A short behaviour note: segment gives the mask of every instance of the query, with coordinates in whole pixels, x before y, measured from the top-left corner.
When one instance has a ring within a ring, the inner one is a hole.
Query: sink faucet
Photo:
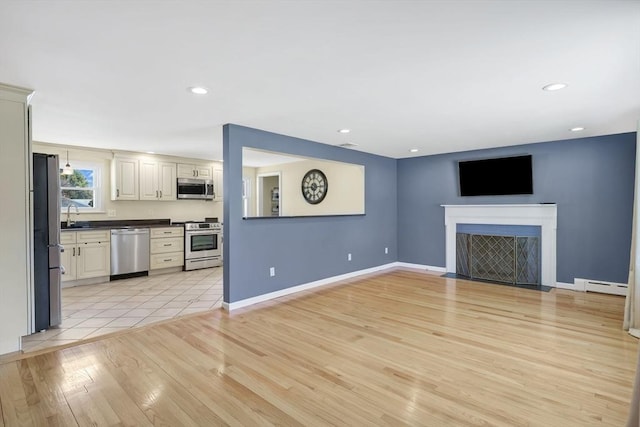
[[[67,209],[67,220],[66,218],[67,227],[71,227],[70,226],[75,224],[75,220],[71,220],[70,212],[72,207],[75,208],[76,214],[77,215],[79,215],[79,211],[77,206],[73,204],[70,204]]]

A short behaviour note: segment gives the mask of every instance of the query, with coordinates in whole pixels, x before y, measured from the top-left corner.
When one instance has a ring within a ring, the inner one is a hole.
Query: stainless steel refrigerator
[[[41,331],[60,324],[62,319],[61,306],[61,272],[60,217],[60,173],[58,156],[38,153],[33,153],[33,232],[34,240],[33,244],[34,258],[34,331]]]

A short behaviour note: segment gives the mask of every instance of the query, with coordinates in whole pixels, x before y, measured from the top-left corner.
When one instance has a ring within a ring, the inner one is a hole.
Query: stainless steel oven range
[[[188,222],[184,224],[185,230],[185,259],[184,270],[192,270],[220,266],[222,265],[221,241],[222,229],[220,223],[202,222]]]

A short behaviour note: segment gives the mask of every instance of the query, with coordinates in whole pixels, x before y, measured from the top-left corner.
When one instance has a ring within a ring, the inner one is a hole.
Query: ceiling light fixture
[[[567,87],[569,85],[562,83],[552,83],[554,84],[549,84],[543,87],[542,89],[546,91],[554,91],[562,89]]]
[[[413,148],[409,150],[411,153],[415,153],[419,151],[417,148]]]
[[[346,142],[346,143],[339,144],[340,147],[343,147],[348,148],[358,146],[358,144],[350,142]]]
[[[68,151],[67,149],[66,156],[67,162],[61,173],[63,175],[73,175],[74,171],[72,167],[70,166],[69,161]]]
[[[190,87],[189,90],[191,92],[194,94],[200,95],[204,95],[208,93],[208,89],[204,88],[206,87],[201,87],[195,86],[197,87]]]
[[[153,151],[148,151],[145,153],[151,154],[155,154],[155,152]]]
[[[575,132],[583,131],[586,128],[582,127],[574,127],[570,129],[570,131]]]
[[[338,130],[338,132],[343,134],[350,133],[350,129],[342,129]]]

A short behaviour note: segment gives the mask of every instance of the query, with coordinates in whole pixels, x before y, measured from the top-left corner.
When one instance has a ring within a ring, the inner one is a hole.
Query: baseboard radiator
[[[576,279],[575,282],[583,281],[583,289],[588,292],[593,292],[609,294],[615,295],[626,296],[627,292],[628,285],[625,283],[617,283],[600,281],[585,279]]]

